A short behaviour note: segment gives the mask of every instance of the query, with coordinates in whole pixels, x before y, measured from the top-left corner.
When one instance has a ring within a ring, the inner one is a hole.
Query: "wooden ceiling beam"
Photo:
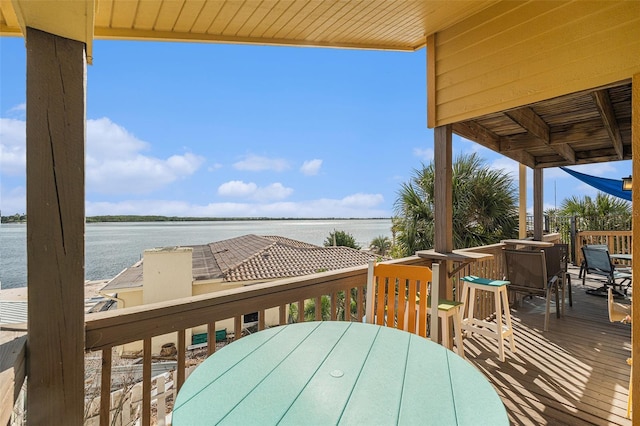
[[[502,154],[507,157],[519,163],[531,168],[536,168],[536,160],[534,156],[523,150],[521,151],[511,151]]]
[[[505,114],[529,133],[534,136],[549,144],[550,138],[550,131],[549,127],[544,120],[529,107],[525,107],[513,110],[506,111]]]
[[[467,121],[465,122],[460,122],[452,124],[452,131],[462,137],[480,144],[494,151],[500,151],[500,138],[494,133],[474,121]]]
[[[623,144],[619,126],[612,103],[607,90],[603,88],[603,90],[594,91],[592,95],[602,119],[605,128],[608,133],[619,160],[623,158]]]
[[[502,153],[525,150],[526,149],[543,147],[548,145],[538,138],[526,133],[510,136],[504,136],[500,138],[499,142],[500,152]]]
[[[537,146],[541,146],[542,143],[550,147],[570,164],[575,164],[575,152],[567,143],[557,144],[551,144],[551,130],[547,123],[529,107],[526,107],[513,110],[506,111],[505,114],[529,133],[529,138],[526,143],[529,148]],[[526,139],[518,136],[516,140],[510,139],[504,141],[504,147],[511,149],[525,149],[524,143]],[[514,148],[519,145],[521,148]],[[501,149],[503,144],[501,139]]]

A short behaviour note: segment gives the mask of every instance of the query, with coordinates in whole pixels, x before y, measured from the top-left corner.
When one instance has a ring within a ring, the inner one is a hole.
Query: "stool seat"
[[[510,347],[513,354],[516,350],[508,302],[507,288],[510,283],[509,281],[489,279],[470,275],[461,278],[463,285],[461,301],[466,307],[460,310],[461,326],[463,330],[472,333],[476,333],[488,337],[497,339],[499,346],[499,358],[503,363],[505,359],[504,350],[504,340],[509,337]],[[476,317],[474,312],[476,295],[475,294],[476,290],[486,291],[494,294],[496,310],[496,323],[490,322]],[[505,322],[503,325],[503,311],[505,318]],[[467,314],[465,317],[465,310]]]
[[[493,280],[479,277],[475,276],[466,276],[461,278],[463,281],[481,285],[500,287],[502,286],[509,285],[511,281],[497,280]]]

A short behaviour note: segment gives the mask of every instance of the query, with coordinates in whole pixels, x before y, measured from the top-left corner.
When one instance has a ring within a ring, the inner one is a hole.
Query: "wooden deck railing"
[[[258,329],[264,329],[269,324],[265,324],[265,311],[272,308],[279,308],[279,325],[289,322],[289,305],[297,305],[297,321],[305,321],[305,300],[315,300],[314,320],[323,319],[321,298],[328,295],[330,302],[329,320],[361,321],[364,315],[367,266],[352,268],[281,280],[171,301],[87,315],[85,323],[85,350],[102,352],[102,361],[100,395],[111,395],[112,348],[131,342],[143,340],[142,393],[142,425],[151,424],[152,380],[152,338],[170,333],[177,333],[177,369],[173,380],[178,391],[185,381],[186,347],[186,330],[204,325],[208,328],[208,355],[215,351],[215,338],[216,322],[234,318],[234,340],[242,336],[242,315],[259,312]],[[460,277],[469,274],[502,280],[505,270],[501,253],[503,243],[466,250],[495,254],[493,258],[468,265],[451,275],[454,293],[458,298],[460,294]],[[479,292],[476,303],[477,317],[489,317],[494,311],[493,299]],[[110,424],[113,412],[118,407],[111,407],[111,397],[100,398],[100,425]],[[414,256],[395,260],[389,263],[429,265],[426,260]]]
[[[175,332],[178,337],[176,387],[179,391],[185,379],[186,330],[198,326],[207,325],[210,355],[215,349],[215,322],[235,317],[234,339],[240,338],[242,333],[242,315],[254,312],[259,312],[258,329],[265,328],[265,310],[276,307],[280,309],[279,324],[288,323],[288,305],[297,303],[298,321],[305,321],[304,305],[306,300],[314,299],[316,307],[322,307],[321,296],[329,296],[331,301],[330,320],[360,321],[364,315],[366,279],[366,266],[352,268],[281,280],[171,301],[94,314],[86,317],[86,351],[102,351],[101,395],[109,395],[111,383],[112,348],[126,343],[143,340],[142,425],[149,425],[151,420],[151,341],[153,337]],[[109,424],[111,415],[110,398],[103,398],[100,405],[100,425]],[[393,263],[414,264],[424,264],[423,260],[416,257],[394,260]],[[314,319],[322,319],[321,309],[316,309]]]
[[[624,231],[581,231],[576,234],[576,265],[580,265],[583,259],[582,250],[582,246],[593,244],[602,244],[607,245],[610,253],[621,254],[632,254],[632,230],[626,230]],[[619,263],[630,266],[632,262],[624,261],[620,261]]]

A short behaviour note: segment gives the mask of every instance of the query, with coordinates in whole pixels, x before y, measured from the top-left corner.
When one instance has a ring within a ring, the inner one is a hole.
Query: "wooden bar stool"
[[[511,351],[512,353],[516,352],[514,337],[508,301],[507,286],[511,283],[508,281],[487,279],[474,276],[466,276],[460,279],[464,282],[461,301],[465,306],[461,311],[461,324],[462,330],[478,334],[497,339],[499,346],[499,358],[503,363],[505,359],[504,350],[504,339],[509,338]],[[479,318],[475,318],[474,313],[475,302],[476,296],[475,289],[494,293],[495,298],[496,314],[496,323],[489,322]],[[503,311],[505,318],[505,324],[503,324],[502,317]]]
[[[461,324],[462,307],[464,307],[463,303],[444,299],[440,299],[438,306],[438,314],[441,324],[441,334],[444,346],[453,351],[452,339],[450,337],[449,322],[450,318],[453,322],[453,330],[455,334],[455,342],[457,354],[462,357],[465,358],[464,352],[463,339],[462,335],[463,331]]]

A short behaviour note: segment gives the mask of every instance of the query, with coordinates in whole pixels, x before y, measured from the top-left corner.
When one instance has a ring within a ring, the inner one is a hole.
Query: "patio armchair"
[[[548,331],[548,324],[550,309],[550,301],[553,292],[555,294],[556,316],[560,317],[559,300],[558,293],[560,289],[558,282],[558,276],[554,274],[547,275],[547,266],[545,252],[542,250],[510,250],[504,249],[504,255],[507,274],[506,279],[512,283],[508,286],[509,292],[519,293],[531,296],[544,296],[546,305],[545,308],[544,331]]]
[[[587,290],[588,294],[603,296],[607,297],[608,291],[608,287],[612,285],[614,295],[625,297],[628,288],[631,284],[632,274],[630,273],[617,270],[610,257],[608,249],[597,246],[586,245],[582,247],[584,262],[582,278],[584,287],[587,274],[591,273],[605,278],[606,280],[600,288]],[[614,289],[617,284],[624,293],[624,294]]]

